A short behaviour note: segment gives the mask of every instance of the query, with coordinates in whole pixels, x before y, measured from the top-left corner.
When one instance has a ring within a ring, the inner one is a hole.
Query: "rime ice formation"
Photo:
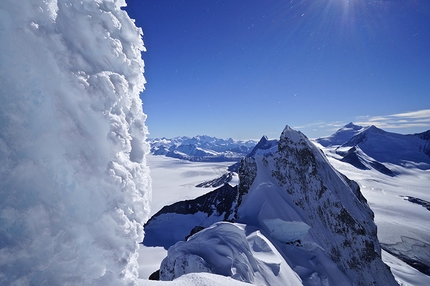
[[[0,154],[1,161],[0,170],[0,285],[63,285],[113,284],[117,285],[135,283],[138,275],[137,254],[138,242],[143,239],[142,222],[147,218],[151,184],[145,158],[149,148],[145,142],[147,132],[140,94],[144,86],[141,31],[121,8],[126,1],[112,0],[1,0],[0,5]]]

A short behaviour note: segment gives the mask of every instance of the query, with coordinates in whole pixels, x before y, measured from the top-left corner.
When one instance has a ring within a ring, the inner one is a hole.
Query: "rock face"
[[[215,188],[230,182],[236,174],[233,172],[227,172],[221,176],[212,180],[206,181],[196,185],[196,187],[203,188]]]
[[[287,126],[282,133],[277,147],[265,148],[243,159],[238,170],[240,183],[229,198],[229,203],[222,203],[217,207],[218,199],[205,200],[200,197],[195,201],[211,201],[206,207],[196,210],[190,202],[177,203],[180,208],[170,206],[163,214],[170,216],[169,220],[180,214],[183,225],[188,220],[186,233],[199,224],[192,223],[196,214],[201,214],[202,220],[206,225],[213,218],[235,222],[257,230],[276,247],[280,254],[280,259],[287,263],[289,269],[300,276],[301,282],[305,285],[397,285],[389,269],[381,260],[381,250],[376,234],[376,226],[373,221],[373,213],[370,209],[357,184],[336,171],[327,160],[321,151],[317,148],[301,133],[293,130]],[[175,265],[186,265],[185,261],[189,255],[196,266],[184,271],[188,273],[193,268],[203,271],[211,272],[216,266],[214,261],[209,261],[205,253],[218,250],[215,242],[212,251],[209,243],[203,254],[197,252],[185,242],[181,242],[180,247],[176,244],[163,263],[160,270],[164,277],[170,277]],[[153,225],[170,232],[164,223],[155,223],[159,218],[152,218],[145,227],[145,239],[150,239]],[[254,273],[250,277],[247,269],[248,276],[239,275],[239,280],[253,283]],[[276,282],[260,282],[267,285],[284,285],[288,279],[281,279]],[[188,239],[198,241],[203,233],[210,235],[204,230],[193,235]],[[270,277],[279,279],[276,270]],[[248,265],[252,258],[247,253]],[[232,189],[226,184],[223,188]],[[220,192],[212,198],[221,196]],[[214,227],[211,232],[220,228]],[[232,273],[226,275],[236,277]],[[254,267],[254,271],[261,271]]]
[[[185,240],[190,234],[194,228],[199,227],[205,228],[216,222],[223,221],[232,221],[235,216],[238,194],[237,187],[233,187],[228,184],[224,184],[223,186],[211,192],[192,200],[181,201],[164,207],[154,215],[150,219],[144,226],[145,232],[145,237],[142,243],[147,246],[162,246],[167,249],[177,242]]]
[[[301,133],[293,130],[287,126],[284,130],[279,141],[277,152],[242,160],[239,191],[242,197],[238,212],[238,221],[258,225],[271,234],[274,239],[284,243],[292,243],[300,241],[300,247],[315,256],[315,260],[321,262],[321,269],[315,273],[331,285],[339,285],[343,283],[358,285],[395,285],[396,283],[392,275],[382,261],[380,248],[376,233],[376,226],[373,221],[373,213],[360,193],[358,186],[339,174],[328,162],[323,154]],[[339,271],[345,274],[344,282],[332,276],[332,272],[326,262],[327,258],[334,263]],[[309,226],[307,231],[293,227],[291,223],[300,221]],[[280,247],[288,255],[293,250],[288,246]],[[303,267],[300,262],[296,265],[292,258],[293,269]],[[314,279],[310,276],[300,276],[305,282]],[[290,233],[289,229],[294,228],[296,235]]]

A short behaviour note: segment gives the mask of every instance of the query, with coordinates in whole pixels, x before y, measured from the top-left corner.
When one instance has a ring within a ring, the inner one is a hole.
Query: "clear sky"
[[[145,65],[146,89],[142,95],[150,137],[165,137],[207,135],[223,138],[246,139],[257,139],[264,135],[276,139],[287,124],[311,137],[328,135],[349,122],[365,125],[373,124],[388,131],[403,133],[421,132],[430,129],[430,0],[387,0],[383,1],[361,0],[160,0],[127,0],[129,14],[143,30],[146,50],[143,54]]]

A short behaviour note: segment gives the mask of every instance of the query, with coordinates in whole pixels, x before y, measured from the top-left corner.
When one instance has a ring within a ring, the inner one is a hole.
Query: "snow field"
[[[427,194],[423,182],[429,178],[427,173],[417,169],[405,170],[404,177],[392,178],[388,181],[386,176],[369,171],[361,171],[349,165],[333,160],[329,158],[331,164],[340,169],[350,178],[358,181],[362,191],[375,214],[379,237],[398,237],[397,233],[391,236],[390,231],[401,231],[403,227],[392,228],[380,227],[378,223],[391,222],[399,220],[406,224],[406,220],[402,219],[402,214],[398,211],[393,213],[394,217],[386,217],[382,216],[385,207],[390,207],[391,200],[387,200],[381,189],[380,182],[387,182],[382,186],[388,191],[387,184],[396,186],[397,191],[406,189],[401,186],[411,186],[415,190],[413,194],[418,197],[421,192]],[[153,179],[154,192],[153,203],[162,206],[184,199],[184,194],[195,193],[194,198],[213,189],[206,189],[197,190],[193,187],[195,183],[194,178],[186,176],[177,166],[182,163],[175,159],[148,155],[148,161]],[[389,254],[383,251],[383,261],[391,267],[397,281],[403,285],[426,285],[430,283],[430,278]],[[167,251],[160,247],[146,247],[140,244],[139,271],[139,278],[145,279],[160,266],[162,259],[167,256]],[[202,181],[218,177],[220,171],[227,167],[224,163],[203,163],[187,162],[186,166],[197,174],[206,174],[202,177]],[[265,249],[264,243],[261,247],[259,242],[252,242],[252,235],[246,234],[254,257],[266,262],[266,271],[276,271],[279,259],[276,255],[254,250]],[[425,208],[413,204],[398,197],[399,203],[421,213],[421,209],[426,212]],[[304,259],[299,264],[311,263],[305,252],[292,254],[299,259]],[[298,273],[303,272],[309,272],[310,266],[307,268],[295,267],[294,271]],[[305,234],[300,226],[297,230],[297,237]],[[169,283],[176,283],[191,274],[187,274]],[[162,177],[171,177],[176,179],[171,181],[164,181]],[[181,188],[181,192],[170,192],[170,190]],[[214,274],[200,273],[197,277],[210,275]],[[424,228],[421,234],[428,233]],[[316,246],[308,245],[307,247],[315,248]],[[159,209],[151,209],[155,213]],[[148,283],[167,283],[165,282],[152,282]],[[163,204],[163,200],[170,201]],[[291,269],[287,263],[286,268]],[[392,196],[397,200],[397,195]],[[420,228],[425,227],[423,223]]]

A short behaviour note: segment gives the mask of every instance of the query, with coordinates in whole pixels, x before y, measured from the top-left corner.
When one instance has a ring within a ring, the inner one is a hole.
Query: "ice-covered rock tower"
[[[0,285],[65,285],[112,284],[117,285],[133,283],[138,277],[137,252],[138,244],[143,238],[142,222],[147,218],[150,192],[150,180],[144,157],[149,147],[144,143],[147,132],[140,94],[144,86],[141,31],[121,8],[126,5],[124,0],[1,0],[0,5],[0,252]]]

